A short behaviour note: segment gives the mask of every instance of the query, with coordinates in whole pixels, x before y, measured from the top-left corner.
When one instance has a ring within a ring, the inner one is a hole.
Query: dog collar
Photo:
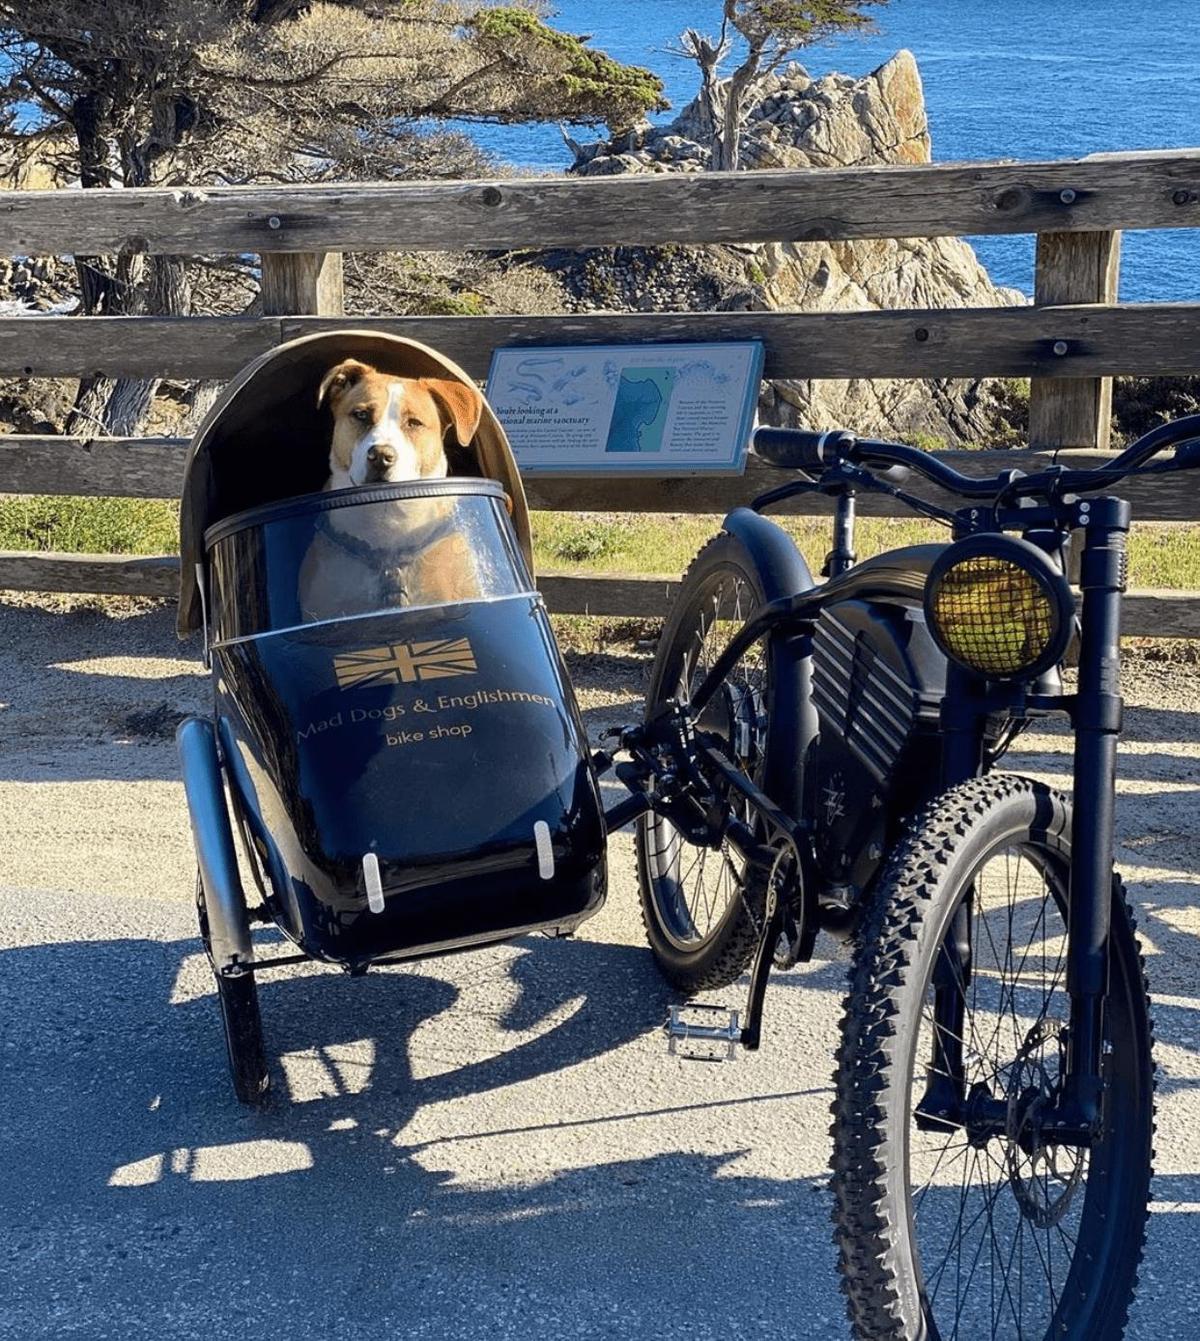
[[[380,551],[378,546],[333,524],[334,513],[324,513],[316,524],[316,529],[339,549],[357,559],[375,567],[384,573],[401,573],[415,561],[430,546],[454,532],[453,514],[441,518],[410,536],[405,547],[401,549],[388,548],[387,556],[390,561],[384,568],[380,564]]]

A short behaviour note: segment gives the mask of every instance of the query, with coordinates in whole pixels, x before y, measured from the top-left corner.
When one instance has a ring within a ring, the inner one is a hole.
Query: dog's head
[[[346,360],[329,370],[318,391],[318,405],[328,403],[335,421],[330,452],[331,485],[342,487],[380,481],[400,481],[445,476],[449,472],[444,440],[450,431],[464,448],[472,441],[479,426],[484,403],[476,387],[447,379],[399,377],[381,372],[357,360]]]

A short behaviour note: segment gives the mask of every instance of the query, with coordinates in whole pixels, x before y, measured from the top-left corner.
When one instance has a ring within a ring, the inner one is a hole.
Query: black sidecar
[[[267,965],[309,956],[361,973],[371,964],[481,945],[533,931],[568,933],[600,907],[605,895],[605,823],[586,739],[543,604],[531,581],[525,500],[504,433],[486,408],[477,438],[451,478],[320,492],[331,430],[317,406],[317,387],[328,368],[350,355],[397,374],[467,378],[456,366],[413,342],[349,331],[297,340],[264,356],[232,384],[199,431],[189,457],[182,509],[180,635],[202,631],[214,686],[214,715],[185,720],[177,735],[199,867],[197,894],[201,931],[216,976],[237,1094],[248,1103],[263,1097],[268,1081],[253,975]],[[272,921],[296,947],[296,955],[256,953],[252,922]],[[236,829],[262,906],[248,907],[233,836]]]

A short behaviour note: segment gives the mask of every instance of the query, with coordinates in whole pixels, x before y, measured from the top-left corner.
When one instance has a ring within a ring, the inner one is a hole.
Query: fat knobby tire
[[[945,793],[916,816],[889,859],[861,929],[842,1021],[835,1102],[832,1107],[834,1222],[842,1284],[855,1336],[872,1341],[908,1341],[937,1334],[922,1311],[909,1234],[907,1149],[911,1107],[910,1077],[922,1000],[955,892],[970,878],[988,842],[1003,841],[1006,824],[1014,840],[1043,846],[1069,861],[1070,803],[1067,797],[1031,780],[1007,774],[970,781]],[[1081,1223],[1079,1251],[1094,1251],[1089,1300],[1064,1310],[1074,1316],[1056,1320],[1054,1341],[1119,1341],[1124,1331],[1144,1243],[1153,1149],[1153,1034],[1142,958],[1123,885],[1114,879],[1111,946],[1110,1031],[1120,1082],[1109,1086],[1108,1102],[1133,1105],[1120,1116],[1130,1149],[1105,1148],[1099,1174],[1109,1192],[1103,1214]]]
[[[722,988],[738,980],[752,959],[760,938],[759,928],[765,907],[768,871],[749,867],[740,897],[732,898],[724,919],[714,933],[692,950],[682,950],[664,935],[654,904],[656,896],[649,858],[648,816],[638,822],[636,840],[641,911],[647,938],[662,974],[673,985],[689,993]],[[654,663],[646,699],[647,711],[673,696],[681,662],[694,635],[701,607],[712,584],[724,571],[742,576],[760,606],[764,601],[763,589],[753,562],[742,544],[733,536],[722,531],[698,552],[682,579],[678,595],[665,622]],[[768,751],[776,747],[768,729]]]

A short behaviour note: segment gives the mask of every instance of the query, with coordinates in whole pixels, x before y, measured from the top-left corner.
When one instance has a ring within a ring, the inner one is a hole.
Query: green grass
[[[178,551],[178,504],[157,500],[28,496],[0,496],[0,549],[102,553],[157,554]]]
[[[720,517],[535,512],[535,561],[539,569],[637,573],[679,574],[719,527]],[[133,554],[175,553],[178,547],[178,504],[157,500],[23,496],[0,496],[0,549]],[[1132,586],[1200,589],[1200,525],[1159,523],[1137,526],[1130,545],[1130,582]],[[945,538],[945,530],[920,520],[863,518],[858,524],[857,547],[861,558],[898,546]],[[793,535],[815,573],[819,570],[830,544],[830,521],[825,518],[780,518],[781,524]]]
[[[558,569],[573,565],[583,570],[667,574],[682,572],[702,545],[718,531],[721,517],[705,515],[582,514],[537,512],[533,517],[535,563],[539,568]],[[887,548],[939,538],[939,530],[920,521],[863,519],[858,527],[858,543],[861,554],[875,553]],[[830,545],[830,521],[818,518],[782,518],[780,523],[792,534],[811,564],[819,567]]]
[[[1132,531],[1130,546],[1130,586],[1193,589],[1200,588],[1200,527],[1190,524],[1145,524]]]
[[[540,570],[576,567],[580,570],[670,574],[682,572],[699,548],[718,530],[720,519],[714,516],[662,516],[552,513],[534,514],[535,561]],[[1135,528],[1130,543],[1130,582],[1131,586],[1194,589],[1200,587],[1200,525],[1149,523]],[[919,520],[860,518],[855,539],[860,558],[900,546],[945,539],[945,529]],[[826,518],[779,518],[781,524],[792,535],[815,573],[820,569],[831,542],[831,523]]]

